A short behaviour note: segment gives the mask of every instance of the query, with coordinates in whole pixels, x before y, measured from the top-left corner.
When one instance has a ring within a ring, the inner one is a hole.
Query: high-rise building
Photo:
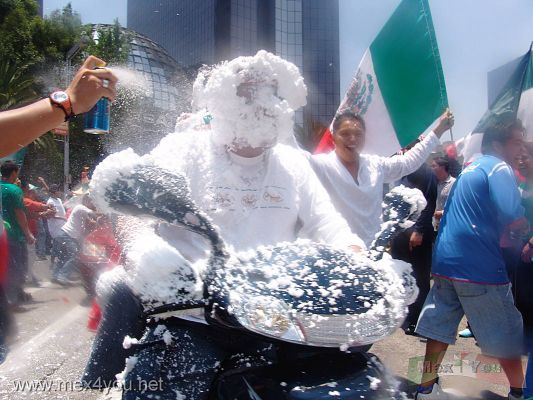
[[[38,15],[41,16],[42,19],[43,15],[43,0],[37,0],[38,10]]]
[[[339,0],[128,0],[127,20],[128,28],[147,36],[162,46],[181,64],[187,67],[213,63],[243,55],[253,55],[260,49],[271,51],[292,62],[300,68],[308,88],[308,103],[302,112],[297,113],[296,122],[304,128],[305,144],[310,145],[317,130],[330,124],[340,101],[339,34]]]

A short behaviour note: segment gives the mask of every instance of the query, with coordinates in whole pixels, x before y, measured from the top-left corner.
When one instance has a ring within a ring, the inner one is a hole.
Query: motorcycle
[[[387,372],[377,357],[368,352],[372,344],[392,334],[404,322],[407,306],[416,299],[417,289],[408,264],[386,256],[387,246],[395,234],[413,224],[425,206],[424,198],[417,189],[395,188],[385,196],[382,228],[368,252],[357,254],[325,244],[302,240],[263,247],[245,254],[233,254],[227,247],[216,228],[191,200],[186,178],[153,166],[138,166],[130,174],[122,175],[106,188],[105,197],[107,204],[117,212],[128,215],[149,216],[168,223],[180,225],[203,236],[210,243],[211,253],[202,277],[203,295],[200,299],[192,299],[186,285],[178,288],[184,300],[166,304],[144,304],[148,328],[142,339],[134,344],[137,348],[135,360],[152,356],[151,368],[159,368],[168,391],[181,398],[177,390],[173,391],[173,383],[179,373],[172,349],[184,348],[182,342],[169,339],[179,337],[178,331],[188,327],[193,331],[201,325],[200,332],[212,331],[223,340],[231,337],[233,354],[225,358],[209,388],[209,398],[226,400],[311,399],[339,398],[346,399],[385,399],[404,398],[395,380]],[[203,316],[202,321],[179,317],[185,313]],[[182,277],[194,281],[196,276],[185,268]],[[140,391],[134,395],[138,398],[149,398],[150,392]]]

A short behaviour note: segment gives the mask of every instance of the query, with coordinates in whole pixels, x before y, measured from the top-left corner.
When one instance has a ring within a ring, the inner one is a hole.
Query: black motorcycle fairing
[[[107,188],[105,194],[106,200],[112,208],[127,215],[140,215],[152,217],[171,223],[179,224],[207,238],[213,246],[214,255],[223,258],[227,255],[224,244],[217,230],[206,215],[198,208],[191,198],[187,178],[181,174],[175,174],[161,168],[152,166],[137,166],[131,175],[118,179]]]
[[[248,296],[271,296],[284,301],[293,309],[309,313],[322,315],[341,314],[355,314],[365,312],[380,296],[379,284],[383,281],[381,274],[364,261],[370,260],[325,244],[300,241],[299,242],[261,248],[250,258],[240,259],[241,263],[232,265],[216,270],[213,279],[206,282],[210,296],[210,305],[231,305],[230,294],[234,292],[244,293]]]
[[[236,369],[220,373],[214,382],[209,399],[214,400],[316,400],[336,398],[345,399],[370,399],[389,400],[402,398],[394,379],[385,372],[378,358],[371,354],[358,353],[354,354],[339,353],[333,354],[318,354],[313,357],[305,357],[289,362],[285,361],[275,365]]]
[[[209,302],[206,311],[206,319],[210,322],[240,329],[246,329],[278,340],[282,339],[307,345],[330,347],[359,346],[372,343],[391,333],[402,323],[404,309],[388,303],[390,298],[399,299],[411,289],[404,288],[409,281],[396,275],[379,269],[372,259],[323,244],[304,241],[297,241],[258,249],[248,257],[230,258],[223,268],[214,269],[206,281]],[[267,305],[277,301],[284,308],[283,315],[291,318],[301,331],[300,338],[284,336],[263,329],[255,330],[251,321],[254,317],[255,301],[264,301]],[[326,342],[320,338],[331,336]],[[336,330],[338,335],[332,338]]]

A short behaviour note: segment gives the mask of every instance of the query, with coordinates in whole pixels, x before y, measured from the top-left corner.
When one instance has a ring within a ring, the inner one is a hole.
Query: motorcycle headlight
[[[242,299],[240,296],[232,295],[230,300],[231,306],[231,311],[235,316],[240,324],[247,329],[261,334],[267,336],[292,342],[301,343],[306,343],[304,335],[292,317],[292,313],[290,307],[284,302],[273,297],[265,296],[260,296],[249,299]]]
[[[320,316],[312,314],[302,313],[298,313],[296,317],[309,344],[325,347],[336,347],[347,348],[367,345],[383,339],[387,337],[393,333],[401,323],[401,320],[395,320],[387,313],[381,315],[368,313],[351,315],[334,315]]]
[[[240,295],[231,294],[230,299],[231,306],[229,309],[241,325],[248,330],[270,337],[290,342],[314,346],[347,348],[371,344],[392,334],[401,323],[402,319],[396,319],[386,311],[382,313],[366,313],[354,315],[320,315],[293,311],[284,301],[268,296],[259,296],[244,300]]]

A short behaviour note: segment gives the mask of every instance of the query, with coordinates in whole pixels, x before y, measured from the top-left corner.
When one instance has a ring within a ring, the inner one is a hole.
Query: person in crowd
[[[408,335],[416,335],[415,330],[416,324],[423,305],[430,288],[432,249],[434,236],[433,231],[432,219],[435,211],[437,194],[437,180],[431,168],[427,163],[423,163],[416,171],[402,178],[399,183],[411,188],[416,188],[422,192],[426,200],[427,204],[414,226],[402,232],[393,238],[391,248],[391,254],[393,258],[400,259],[411,264],[419,291],[417,298],[414,303],[409,306],[409,311],[403,326],[404,332]]]
[[[37,238],[39,234],[39,224],[42,223],[42,219],[45,219],[51,216],[55,213],[55,209],[42,202],[37,200],[37,196],[34,190],[30,189],[30,185],[27,181],[23,181],[21,186],[24,196],[23,200],[29,227],[32,234]],[[28,266],[28,277],[30,282],[35,286],[39,286],[38,280],[35,275],[31,266]],[[37,258],[42,260],[47,258],[44,255],[45,251],[44,247],[38,248],[39,241],[36,239],[35,247]],[[45,242],[41,238],[40,246],[44,246]]]
[[[524,396],[527,400],[533,398],[533,300],[531,296],[533,289],[533,236],[530,231],[528,240],[523,247],[521,253],[521,261],[514,270],[511,271],[511,282],[513,283],[515,292],[515,299],[517,307],[522,314],[527,347],[529,354],[525,379],[524,392]],[[533,226],[533,142],[527,142],[525,151],[519,163],[519,170],[525,181],[522,190],[522,204],[525,209],[525,214],[531,226]]]
[[[448,171],[451,176],[455,178],[459,175],[462,169],[460,159],[461,158],[458,153],[456,143],[451,143],[446,146],[444,150],[444,154],[443,158],[448,162]]]
[[[47,201],[47,205],[54,208],[55,212],[47,221],[48,227],[48,231],[52,239],[51,265],[53,266],[55,259],[57,256],[57,251],[54,247],[53,244],[56,238],[62,233],[61,229],[67,220],[66,215],[66,211],[61,198],[62,196],[59,185],[55,184],[51,184],[49,188],[49,192],[50,196]]]
[[[66,118],[78,113],[83,113],[89,111],[101,97],[106,97],[113,101],[116,95],[116,84],[118,80],[115,74],[107,69],[94,69],[98,66],[105,65],[105,61],[93,56],[89,56],[78,71],[66,91],[61,104],[44,99],[30,105],[12,110],[0,112],[0,157],[4,157],[27,145],[43,134],[58,126]],[[22,195],[10,186],[9,170],[13,167],[6,167],[6,179],[2,171],[2,184],[6,183],[5,196],[10,203],[15,199],[17,207],[11,208],[4,213],[4,206],[1,204],[2,212],[0,216],[0,243],[5,243],[0,250],[0,265],[11,265],[20,266],[24,259],[24,251],[18,252],[23,246],[17,245],[16,240],[8,238],[19,236],[16,228],[12,227],[9,220],[4,222],[5,215],[11,220],[19,218],[25,233],[24,224],[25,216],[20,206]],[[6,315],[8,307],[4,305],[9,302],[4,295],[6,284],[0,286],[0,325],[9,319]],[[5,327],[0,326],[0,356],[6,354],[5,339]],[[35,240],[30,232],[28,238],[30,243]],[[16,247],[14,254],[9,253],[10,247]],[[2,185],[2,194],[0,198],[4,199],[4,188]]]
[[[38,225],[39,234],[36,238],[37,242],[35,246],[44,249],[44,256],[51,255],[52,245],[52,238],[49,231],[48,224],[48,219],[41,218],[41,222],[43,223]],[[40,191],[41,195],[39,200],[47,202],[50,197],[50,188],[46,181],[43,177],[39,176],[37,180],[40,185]],[[40,239],[44,242],[40,245]]]
[[[448,398],[439,385],[437,372],[448,346],[454,343],[460,321],[466,315],[483,353],[498,359],[510,383],[509,399],[522,399],[523,372],[520,357],[522,352],[523,326],[522,318],[514,303],[508,276],[499,243],[503,229],[507,224],[514,235],[521,235],[528,231],[529,225],[524,216],[524,210],[513,171],[508,164],[517,159],[523,152],[523,127],[518,123],[487,127],[482,140],[482,156],[463,170],[453,187],[445,207],[436,242],[432,268],[434,283],[428,295],[416,328],[418,334],[427,338],[424,373],[416,395],[417,399],[439,399]],[[501,324],[501,318],[505,318],[505,323]]]
[[[78,257],[83,239],[96,225],[96,217],[95,208],[88,194],[83,196],[82,203],[74,207],[66,222],[61,228],[61,232],[54,240],[54,246],[57,257],[57,261],[54,267],[52,275],[52,282],[67,286],[71,284],[70,277],[72,273],[78,269]]]
[[[7,276],[8,260],[7,256],[8,252],[8,245],[7,238],[4,231],[4,234],[0,234],[0,255],[6,255],[4,256],[0,256],[0,365],[4,362],[7,356],[8,351],[8,347],[6,342],[8,338],[13,331],[13,320],[12,315],[9,310],[9,306],[6,295],[6,286]]]
[[[307,91],[297,67],[270,53],[261,51],[252,57],[240,57],[214,68],[206,75],[201,72],[194,86],[195,105],[205,107],[211,116],[210,129],[201,132],[190,130],[169,135],[150,153],[150,158],[167,170],[185,174],[190,184],[191,197],[202,210],[209,215],[228,245],[239,252],[304,237],[357,250],[365,246],[362,240],[352,233],[347,223],[334,208],[329,197],[310,167],[306,158],[299,149],[279,143],[292,139],[293,112],[304,105]],[[115,380],[115,374],[123,369],[125,357],[130,354],[121,347],[123,336],[140,337],[144,329],[141,305],[130,289],[122,285],[116,285],[103,310],[103,316],[83,378],[87,382]],[[183,396],[191,400],[205,397],[217,368],[203,367],[215,357],[221,357],[228,351],[213,340],[216,335],[210,328],[201,325],[192,331],[184,327],[177,333],[191,338],[176,348],[201,368],[190,373],[176,366],[184,375],[179,384]],[[157,232],[192,262],[206,256],[205,249],[199,249],[200,242],[197,237],[176,226],[161,224]],[[105,160],[94,172],[91,182],[91,191],[98,189],[98,171],[106,171]],[[152,367],[141,361],[129,375],[133,376]],[[128,223],[128,231],[132,231],[132,225]]]
[[[437,187],[437,195],[435,211],[433,218],[433,223],[436,233],[438,230],[438,224],[442,217],[444,208],[445,205],[452,187],[456,179],[450,174],[450,164],[448,158],[439,156],[434,158],[431,163],[431,167],[438,182]]]
[[[117,265],[120,257],[121,250],[119,245],[116,240],[111,219],[104,215],[100,215],[97,220],[95,228],[87,234],[82,244],[79,264],[82,283],[86,293],[87,297],[82,301],[82,305],[90,305],[96,297],[96,283],[100,274],[106,270]]]
[[[105,65],[105,61],[93,56],[89,56],[77,72],[67,89],[58,96],[52,96],[21,108],[0,112],[0,158],[8,155],[27,145],[43,134],[58,126],[62,122],[77,114],[85,113],[91,109],[101,97],[105,97],[111,100],[115,99],[117,78],[113,72],[105,68],[94,69],[98,66]]]
[[[28,222],[23,201],[23,190],[15,184],[18,179],[19,169],[18,165],[11,161],[6,161],[1,166],[2,213],[5,228],[7,233],[9,261],[8,265],[7,296],[10,305],[15,308],[27,299],[27,295],[23,290],[23,286],[28,269],[28,257],[27,244],[31,245],[35,243],[35,239],[29,228]]]
[[[451,157],[447,156],[441,156],[435,157],[432,161],[431,166],[438,180],[437,193],[436,209],[433,217],[434,235],[436,239],[439,223],[442,217],[445,205],[452,187],[456,179],[452,174],[450,170],[453,168],[456,169],[457,162],[456,157]],[[459,337],[468,338],[474,337],[469,325],[467,322],[467,327],[464,329],[458,332]]]
[[[89,166],[85,166],[82,168],[81,177],[80,179],[82,191],[87,192],[89,188],[90,179],[89,178],[89,170],[90,170]]]
[[[329,194],[335,207],[348,222],[352,231],[360,236],[368,247],[379,230],[381,222],[381,203],[383,196],[383,184],[393,182],[416,171],[427,159],[432,151],[437,145],[442,134],[453,126],[454,118],[448,110],[441,116],[435,128],[409,151],[402,155],[396,155],[388,158],[363,153],[366,132],[365,123],[362,117],[347,111],[338,114],[335,118],[332,125],[332,135],[335,145],[335,151],[327,154],[319,154],[310,156],[310,162],[317,175]]]

